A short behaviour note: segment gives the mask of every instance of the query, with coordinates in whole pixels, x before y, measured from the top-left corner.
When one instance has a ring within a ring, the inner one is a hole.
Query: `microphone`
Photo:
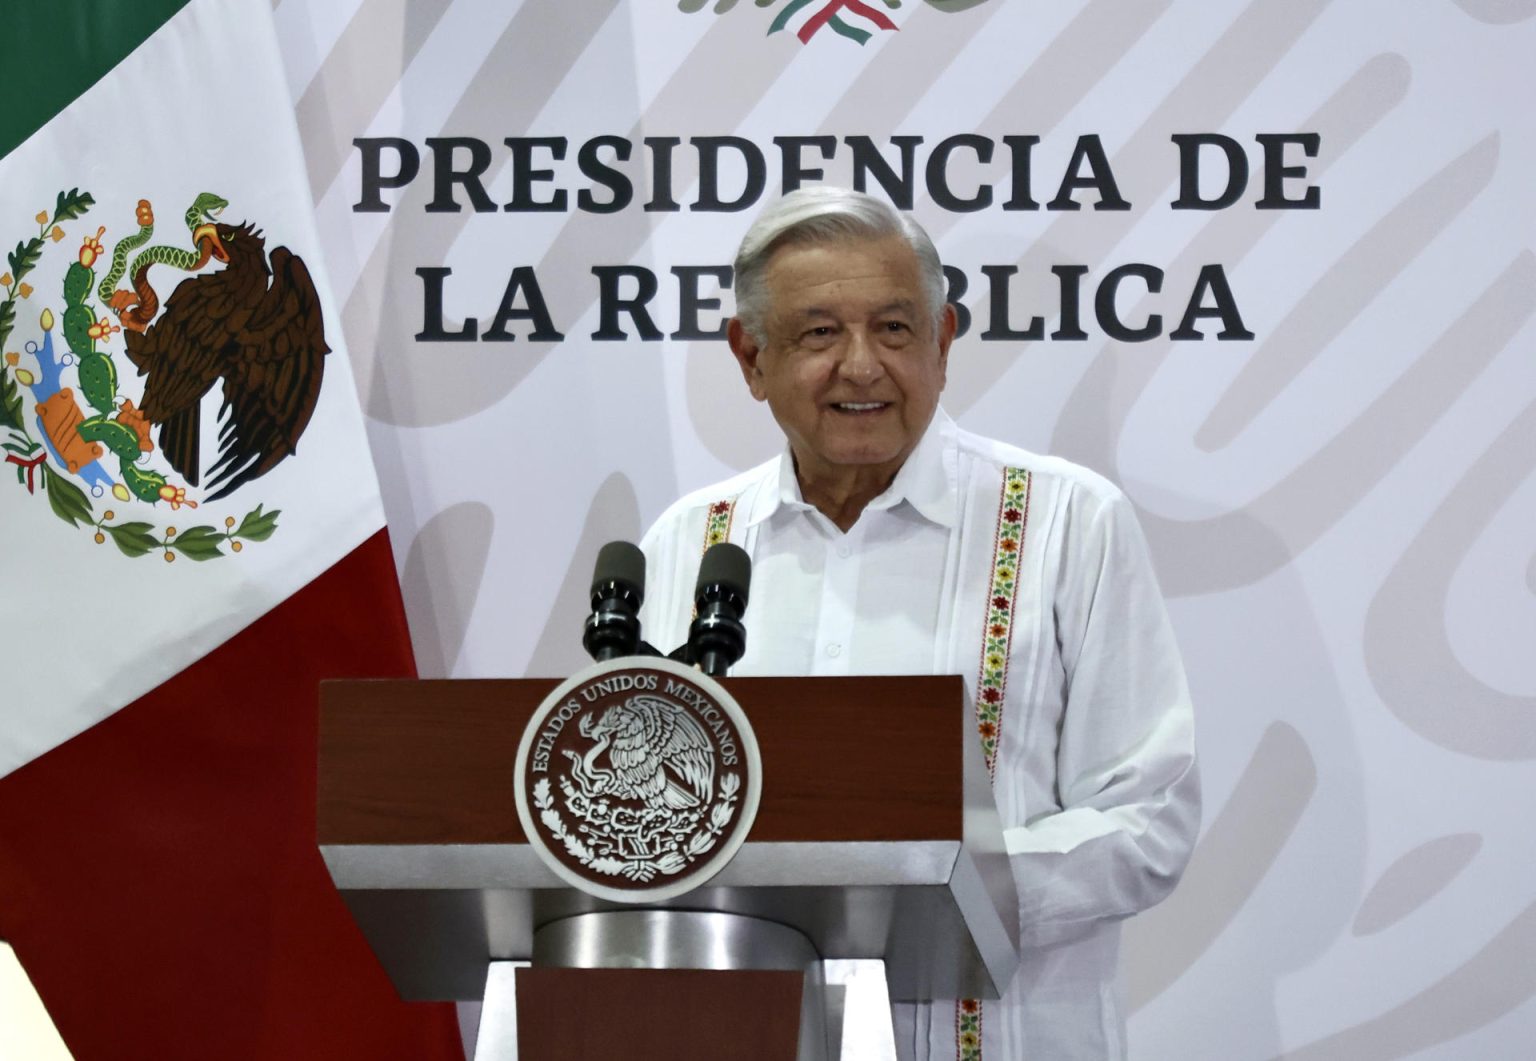
[[[582,643],[587,652],[598,662],[637,653],[640,645],[640,625],[638,613],[644,597],[646,561],[643,553],[634,543],[614,541],[603,546],[598,553],[590,593],[592,613],[586,620]]]
[[[704,552],[695,590],[696,616],[689,630],[688,650],[705,674],[720,677],[743,655],[746,643],[746,631],[741,618],[747,606],[752,562],[744,549],[731,543],[718,543]]]

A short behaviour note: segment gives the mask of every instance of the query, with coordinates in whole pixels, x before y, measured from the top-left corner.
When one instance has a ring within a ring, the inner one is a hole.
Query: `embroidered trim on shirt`
[[[992,566],[976,702],[977,726],[989,778],[993,778],[1002,722],[1019,567],[1027,525],[1031,479],[1027,469],[1004,468]],[[958,1061],[982,1061],[982,1002],[975,999],[962,999],[956,1003],[956,1054]]]
[[[705,527],[703,547],[706,551],[710,547],[728,540],[738,498],[731,498],[712,503],[708,509]]]
[[[956,1029],[957,1057],[962,1061],[970,1061],[981,1058],[981,1030],[982,1008],[979,1000],[967,999],[956,1002]]]
[[[977,684],[977,724],[989,777],[993,776],[1001,730],[1019,565],[1027,523],[1030,494],[1030,473],[1024,469],[1006,468],[1004,474],[988,599],[986,625],[980,671]]]

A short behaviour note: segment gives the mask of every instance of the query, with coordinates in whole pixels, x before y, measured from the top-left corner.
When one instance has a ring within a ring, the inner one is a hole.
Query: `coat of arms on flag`
[[[233,225],[219,219],[230,203],[215,193],[199,193],[182,216],[186,232],[158,238],[152,201],[139,198],[122,235],[109,239],[109,225],[76,225],[98,206],[90,191],[59,190],[53,207],[35,214],[36,234],[17,243],[0,278],[0,346],[6,357],[0,380],[0,443],[26,492],[44,494],[53,512],[69,525],[91,529],[97,544],[110,540],[130,558],[157,552],[204,561],[272,536],[280,513],[259,503],[237,516],[179,529],[160,514],[198,508],[198,487],[214,502],[257,479],[293,453],[317,405],[328,348],[318,296],[305,262],[282,245],[267,253],[265,235],[251,224]],[[218,392],[216,453],[203,453],[204,406]],[[175,286],[163,301],[157,287]],[[72,259],[53,252],[74,247]]]

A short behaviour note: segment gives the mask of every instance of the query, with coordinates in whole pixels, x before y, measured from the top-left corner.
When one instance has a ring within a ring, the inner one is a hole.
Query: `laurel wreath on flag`
[[[35,289],[24,279],[36,269],[49,243],[58,243],[67,235],[63,225],[84,216],[96,202],[90,193],[74,189],[58,193],[53,211],[41,211],[33,218],[39,226],[37,235],[19,242],[7,255],[8,270],[0,275],[0,350],[5,352],[0,376],[0,450],[5,451],[4,463],[16,467],[16,482],[34,496],[40,490],[56,516],[73,527],[89,527],[97,545],[109,539],[128,558],[160,552],[168,562],[180,555],[199,562],[225,556],[224,545],[237,554],[246,542],[265,542],[275,531],[281,510],[265,511],[260,503],[241,518],[225,517],[223,529],[205,523],[183,529],[142,520],[119,520],[110,507],[97,516],[92,498],[51,461],[42,441],[34,437],[24,414],[22,388],[38,385],[42,358],[50,351],[54,312],[45,307],[38,318],[45,334],[43,345],[30,341],[25,348],[39,369],[22,364],[22,353],[4,349],[16,326],[18,300],[29,300]],[[64,285],[65,315],[80,313],[90,317],[90,327],[72,338],[65,365],[87,357],[101,364],[111,391],[106,397],[115,398],[116,369],[110,366],[110,355],[94,346],[114,330],[105,316],[99,324],[94,321],[95,309],[86,305],[81,291],[90,291],[91,284],[71,283],[67,276]],[[174,510],[184,505],[195,509],[197,502],[186,500],[184,489],[169,486],[158,473],[135,468],[132,473],[155,501],[166,500]],[[82,247],[81,260],[70,268],[90,277],[95,254]],[[131,431],[120,421],[96,417],[116,436]],[[119,484],[113,491],[120,502],[131,502],[134,496]],[[98,247],[104,228],[85,241]]]
[[[894,31],[899,28],[870,0],[788,0],[770,25],[769,36],[783,31],[795,17],[814,5],[819,5],[794,35],[806,44],[824,27],[843,38],[863,46],[874,34],[865,26],[871,26],[886,31]],[[989,0],[924,0],[928,5],[944,13],[955,13],[983,4]],[[710,0],[679,0],[678,8],[685,13],[694,13],[709,5]],[[715,0],[712,12],[722,15],[736,6],[738,0]],[[886,8],[899,10],[904,0],[881,0]],[[758,7],[770,6],[776,0],[755,0]]]

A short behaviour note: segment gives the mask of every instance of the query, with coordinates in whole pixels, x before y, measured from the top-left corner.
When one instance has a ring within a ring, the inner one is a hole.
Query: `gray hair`
[[[885,202],[861,192],[830,186],[813,186],[790,192],[764,209],[745,234],[734,263],[734,286],[736,313],[749,335],[760,344],[764,341],[763,325],[767,296],[765,277],[768,263],[775,252],[786,245],[865,241],[901,236],[917,256],[924,289],[933,320],[937,322],[944,307],[947,283],[936,248],[923,228],[908,215],[900,213]]]

